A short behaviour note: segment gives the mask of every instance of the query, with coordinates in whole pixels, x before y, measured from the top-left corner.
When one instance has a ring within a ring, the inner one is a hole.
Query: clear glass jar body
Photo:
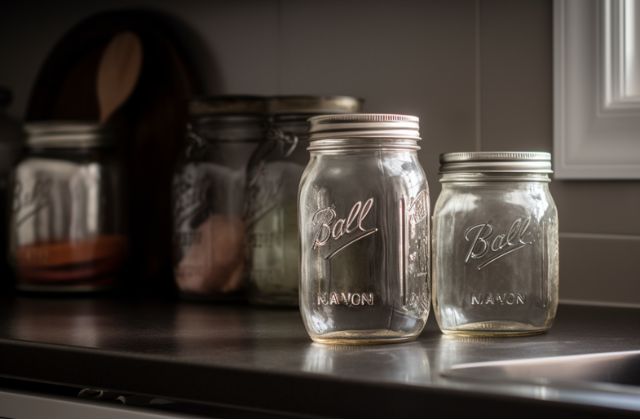
[[[309,154],[306,149],[308,145],[308,129],[307,116],[292,116],[291,118],[279,117],[274,122],[267,141],[257,149],[249,166],[248,177],[247,219],[249,248],[248,261],[249,287],[249,298],[252,303],[273,305],[298,306],[300,263],[300,246],[298,230],[298,220],[297,197],[300,180],[309,159]]]
[[[543,332],[550,328],[556,313],[558,298],[558,219],[556,207],[549,191],[547,175],[516,174],[485,176],[477,173],[474,180],[443,182],[443,189],[436,203],[433,220],[433,290],[434,310],[439,326],[444,333],[471,335],[523,335]]]
[[[19,290],[53,292],[81,292],[101,290],[112,287],[124,262],[127,250],[123,212],[121,168],[108,149],[101,147],[71,148],[47,147],[31,147],[24,158],[17,163],[13,173],[11,190],[13,194],[10,223],[10,260],[16,272],[16,286]]]
[[[333,151],[311,151],[311,158],[302,178],[299,197],[301,248],[301,271],[300,302],[303,321],[311,338],[316,342],[364,344],[403,341],[415,338],[424,328],[430,307],[429,276],[429,192],[426,177],[414,150],[390,150],[382,141],[380,148]]]
[[[246,228],[243,213],[245,206],[245,184],[247,165],[252,154],[265,135],[264,118],[257,116],[244,116],[223,115],[195,119],[189,126],[187,147],[174,175],[173,183],[174,255],[174,272],[177,285],[182,295],[194,298],[210,298],[217,299],[238,298],[244,295],[246,283],[245,267],[246,249],[245,232]]]

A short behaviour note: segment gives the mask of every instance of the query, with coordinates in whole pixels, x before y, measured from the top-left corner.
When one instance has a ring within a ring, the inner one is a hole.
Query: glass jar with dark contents
[[[28,134],[26,154],[17,164],[13,172],[11,187],[13,194],[9,228],[10,236],[10,261],[15,269],[17,289],[27,291],[76,292],[95,291],[112,287],[125,259],[127,244],[123,212],[121,168],[114,157],[109,135],[101,125],[77,122],[52,121],[28,124],[25,129]]]

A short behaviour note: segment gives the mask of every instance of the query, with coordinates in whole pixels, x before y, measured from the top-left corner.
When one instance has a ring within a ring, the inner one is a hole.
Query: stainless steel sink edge
[[[608,370],[610,366],[618,370],[630,361],[636,366],[632,373],[636,375],[631,382],[637,379],[637,373],[640,368],[640,350],[578,354],[572,355],[457,364],[439,374],[443,377],[458,383],[490,385],[512,394],[523,395],[538,399],[571,401],[581,404],[640,411],[640,385],[615,383],[615,379]],[[608,375],[607,381],[597,379],[599,375]],[[598,367],[593,372],[589,371],[589,367]],[[595,379],[575,379],[581,377],[590,377]]]

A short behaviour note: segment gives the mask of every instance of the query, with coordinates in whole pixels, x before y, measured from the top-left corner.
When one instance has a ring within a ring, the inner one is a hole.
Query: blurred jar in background
[[[266,103],[263,98],[243,96],[222,96],[217,97],[194,99],[189,104],[190,121],[187,130],[187,144],[184,155],[175,173],[173,182],[174,224],[174,271],[177,285],[183,296],[198,298],[226,298],[239,297],[245,288],[245,224],[243,218],[243,210],[245,206],[245,184],[247,164],[251,155],[264,139],[266,130]]]
[[[359,112],[362,100],[346,96],[282,96],[269,99],[269,110],[271,121],[268,139],[256,152],[252,158],[248,171],[247,219],[248,223],[250,302],[260,304],[298,306],[299,263],[300,257],[298,231],[297,193],[301,175],[309,160],[308,148],[308,118],[315,115]]]
[[[11,172],[23,145],[23,131],[20,123],[7,115],[6,110],[10,104],[12,99],[11,92],[0,85],[0,257],[0,278],[5,279],[9,278],[9,268],[7,263],[8,243],[8,219],[7,210],[9,207],[8,203],[10,195],[9,189],[9,181]]]
[[[10,222],[10,259],[16,271],[18,290],[77,292],[94,291],[112,287],[126,256],[127,241],[124,235],[124,226],[120,168],[113,156],[110,139],[101,125],[76,122],[51,121],[28,124],[25,128],[28,135],[26,156],[15,166],[12,183],[13,201]]]

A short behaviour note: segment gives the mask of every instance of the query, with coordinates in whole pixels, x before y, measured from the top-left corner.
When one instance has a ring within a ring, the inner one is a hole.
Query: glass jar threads
[[[12,183],[13,199],[10,222],[10,260],[16,272],[18,290],[30,291],[72,292],[93,291],[111,287],[124,261],[127,248],[127,242],[124,232],[121,174],[120,168],[111,152],[109,137],[101,126],[94,124],[52,121],[28,124],[25,129],[28,134],[26,156],[18,162],[14,170]]]
[[[281,96],[269,99],[268,105],[271,121],[268,139],[256,151],[249,166],[248,174],[247,215],[249,250],[249,298],[252,303],[275,305],[298,306],[298,297],[300,246],[298,236],[297,194],[301,175],[309,159],[307,150],[309,133],[308,118],[315,115],[358,112],[361,104],[357,98],[345,96]]]
[[[256,147],[264,140],[266,129],[266,101],[259,97],[231,96],[193,99],[189,105],[190,120],[187,131],[187,146],[175,173],[173,181],[174,227],[174,272],[177,285],[182,295],[195,298],[237,298],[245,292],[246,227],[243,216],[245,204],[245,184],[247,164]]]
[[[466,153],[449,153],[441,156],[441,175],[442,191],[435,206],[433,224],[433,289],[434,309],[439,326],[444,333],[475,335],[523,335],[543,332],[550,328],[556,313],[558,293],[558,220],[556,208],[548,187],[551,170],[550,154],[539,152],[470,152]]]
[[[299,201],[299,218],[301,249],[301,272],[300,301],[302,317],[308,333],[316,342],[361,344],[405,341],[415,338],[424,328],[430,307],[429,276],[429,192],[425,174],[418,160],[419,121],[417,117],[388,114],[345,114],[314,117],[310,119],[310,161],[301,179]]]

